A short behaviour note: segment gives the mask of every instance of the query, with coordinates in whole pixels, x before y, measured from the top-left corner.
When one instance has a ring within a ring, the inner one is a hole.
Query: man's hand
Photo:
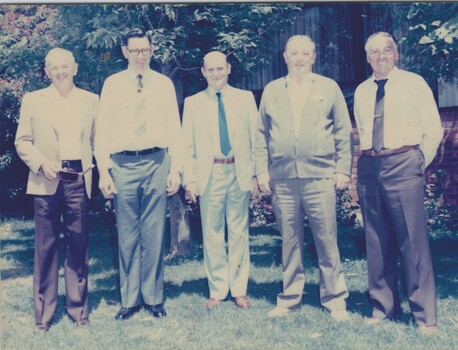
[[[265,193],[266,194],[271,194],[271,191],[269,183],[270,181],[270,177],[269,173],[265,173],[263,174],[259,174],[257,177],[258,186],[261,192]]]
[[[49,160],[45,160],[41,166],[41,169],[46,179],[51,180],[51,181],[57,179],[59,170],[60,171],[61,169],[62,171],[60,163],[55,161]]]
[[[348,175],[340,173],[335,173],[335,187],[338,191],[339,190],[345,189],[350,181],[350,177]]]
[[[253,198],[257,197],[259,193],[258,186],[258,182],[256,177],[254,175],[252,178],[252,183],[251,194]]]
[[[167,181],[167,186],[166,188],[167,196],[171,196],[178,192],[179,189],[181,184],[181,179],[179,173],[175,172],[172,172],[168,174]]]
[[[109,199],[113,198],[116,193],[117,195],[117,192],[113,181],[111,176],[110,175],[107,170],[105,171],[100,171],[99,176],[100,174],[99,181],[99,188],[103,194],[104,198]]]
[[[186,200],[189,200],[193,202],[194,204],[197,200],[198,195],[199,196],[198,192],[197,185],[195,182],[191,182],[191,183],[186,184],[185,191],[185,196]]]

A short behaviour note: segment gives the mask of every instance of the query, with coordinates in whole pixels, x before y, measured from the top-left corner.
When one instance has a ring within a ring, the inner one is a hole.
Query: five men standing
[[[285,47],[284,58],[288,68],[288,75],[269,83],[264,90],[260,107],[260,119],[257,133],[255,153],[255,169],[260,190],[269,194],[272,187],[272,201],[275,215],[282,237],[283,291],[277,296],[277,306],[268,313],[269,317],[281,316],[300,308],[305,280],[303,260],[304,226],[304,214],[310,223],[318,256],[320,275],[320,301],[336,321],[348,320],[345,299],[349,296],[343,273],[337,243],[336,210],[336,195],[335,190],[344,188],[350,179],[352,160],[352,129],[346,104],[343,94],[335,81],[311,72],[316,57],[315,44],[308,36],[297,35],[290,38]]]
[[[229,291],[240,309],[250,307],[250,299],[246,296],[250,261],[248,230],[248,204],[250,193],[257,196],[257,182],[254,176],[253,159],[254,131],[257,118],[257,109],[253,94],[249,91],[239,90],[227,84],[231,68],[225,55],[219,52],[210,52],[203,59],[202,73],[208,82],[207,89],[187,98],[185,102],[183,116],[183,130],[185,149],[183,182],[188,198],[195,202],[200,195],[200,210],[203,233],[204,262],[210,293],[210,297],[205,306],[209,309],[215,308],[226,298]],[[225,228],[227,222],[228,251],[226,253]]]
[[[373,76],[358,86],[354,100],[354,112],[359,132],[362,154],[358,161],[357,185],[366,235],[367,257],[370,299],[373,305],[373,311],[368,323],[377,323],[386,318],[400,318],[401,309],[398,287],[398,276],[397,259],[400,251],[406,283],[406,295],[413,315],[422,333],[430,334],[436,332],[436,302],[434,278],[429,247],[424,200],[424,171],[434,158],[443,135],[443,128],[432,92],[423,78],[419,75],[396,68],[398,53],[396,44],[390,33],[378,32],[368,38],[365,48],[368,62],[373,70]]]
[[[336,189],[344,189],[350,179],[352,163],[352,129],[344,97],[336,82],[311,71],[316,57],[315,43],[306,35],[295,35],[288,40],[283,54],[289,74],[268,84],[263,93],[259,113],[252,93],[228,85],[231,67],[225,54],[210,51],[204,58],[201,71],[208,84],[207,89],[185,99],[182,133],[174,86],[170,79],[148,68],[154,49],[150,36],[143,29],[135,28],[127,33],[121,45],[129,68],[106,79],[102,90],[95,139],[95,151],[100,177],[99,187],[105,198],[114,198],[119,242],[120,285],[122,307],[114,318],[125,320],[143,307],[155,317],[167,316],[163,304],[163,252],[167,197],[176,193],[180,187],[182,169],[187,198],[195,202],[199,196],[204,243],[204,262],[210,294],[205,308],[214,309],[230,292],[238,308],[249,308],[251,303],[247,295],[250,259],[248,229],[248,203],[250,194],[272,193],[274,211],[282,235],[283,289],[268,317],[282,316],[300,308],[305,280],[303,259],[304,215],[309,219],[318,257],[320,274],[320,302],[337,322],[348,320],[345,300],[348,294],[337,245]],[[367,59],[373,70],[373,76],[361,84],[355,92],[354,111],[360,137],[362,154],[358,162],[358,191],[366,233],[369,288],[373,311],[368,323],[375,324],[386,318],[399,318],[401,311],[397,282],[397,257],[399,249],[403,262],[410,308],[421,332],[432,335],[437,329],[435,290],[424,207],[424,170],[434,157],[443,134],[440,118],[431,90],[420,76],[397,68],[397,46],[391,34],[380,32],[371,36],[366,43]],[[56,47],[46,55],[45,72],[52,82],[50,87],[24,95],[15,143],[19,155],[30,169],[27,192],[34,195],[36,232],[33,289],[37,330],[48,331],[56,309],[58,278],[57,245],[62,214],[66,244],[65,276],[67,312],[78,325],[88,324],[87,279],[87,204],[90,197],[94,124],[98,103],[98,96],[73,86],[77,65],[71,52]],[[228,250],[224,241],[227,224]]]

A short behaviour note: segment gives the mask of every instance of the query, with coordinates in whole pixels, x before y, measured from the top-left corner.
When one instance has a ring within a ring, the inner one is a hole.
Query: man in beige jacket
[[[20,112],[20,118],[15,143],[18,154],[30,169],[26,193],[33,195],[35,218],[35,247],[33,293],[37,330],[48,331],[57,307],[58,285],[58,244],[61,231],[61,215],[63,219],[62,227],[65,239],[65,261],[64,266],[66,290],[66,301],[67,311],[71,319],[79,326],[88,324],[88,260],[87,227],[88,202],[91,192],[92,144],[94,132],[94,123],[99,96],[76,87],[73,82],[78,67],[71,52],[60,48],[49,50],[45,60],[45,71],[52,84],[46,88],[26,94],[23,99]]]

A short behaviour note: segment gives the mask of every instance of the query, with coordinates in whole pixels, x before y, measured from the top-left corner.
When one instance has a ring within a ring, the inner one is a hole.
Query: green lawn
[[[458,349],[458,239],[438,238],[431,242],[438,294],[439,332],[431,337],[419,335],[408,312],[408,304],[403,302],[405,314],[400,323],[384,322],[376,327],[364,324],[364,316],[369,316],[370,308],[367,297],[367,274],[363,251],[362,233],[360,229],[340,233],[339,243],[350,294],[348,305],[352,321],[345,323],[335,323],[319,305],[318,292],[318,274],[314,249],[309,237],[305,247],[306,281],[302,309],[284,318],[270,320],[266,313],[274,306],[276,295],[281,290],[280,238],[274,230],[258,228],[251,230],[251,254],[252,264],[249,291],[253,304],[250,310],[238,310],[230,299],[217,310],[207,311],[202,307],[208,296],[200,242],[194,241],[192,257],[176,259],[166,264],[165,279],[166,308],[168,317],[156,321],[143,310],[128,321],[114,321],[119,305],[116,230],[107,220],[92,218],[90,238],[90,316],[92,325],[78,329],[69,319],[64,308],[63,270],[60,270],[59,305],[51,330],[44,334],[34,331],[34,312],[32,300],[32,285],[34,230],[32,221],[9,221],[0,223],[1,253],[0,321],[1,333],[0,349],[223,349]]]

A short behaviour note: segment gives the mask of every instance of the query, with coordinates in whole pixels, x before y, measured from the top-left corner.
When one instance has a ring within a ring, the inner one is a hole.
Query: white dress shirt
[[[125,150],[134,151],[156,147],[167,148],[171,161],[171,171],[182,172],[182,142],[181,127],[174,85],[170,79],[164,75],[150,69],[141,73],[143,88],[138,88],[137,72],[128,69],[111,76],[106,79],[102,90],[96,130],[95,145],[95,154],[99,168],[111,169],[110,155]]]
[[[48,111],[53,121],[53,126],[59,149],[59,156],[60,160],[71,160],[82,159],[81,146],[83,139],[83,120],[81,120],[79,104],[81,102],[78,96],[78,92],[74,87],[71,91],[70,94],[64,97],[58,91],[52,84],[51,87],[51,92],[53,96],[52,104],[48,106]]]
[[[395,149],[407,145],[419,145],[425,157],[425,166],[429,165],[435,156],[438,147],[443,137],[443,129],[438,109],[431,90],[423,78],[416,74],[394,67],[387,77],[388,81],[385,86],[384,113],[384,148]],[[372,76],[357,87],[354,97],[354,112],[359,134],[361,150],[372,149],[372,136],[375,102],[377,87],[374,76]]]
[[[286,80],[287,84],[287,88],[293,114],[293,118],[295,134],[297,138],[301,126],[302,112],[305,101],[310,93],[311,83],[313,79],[313,73],[309,73],[305,79],[300,83],[293,79],[292,79],[290,75],[287,75]]]

